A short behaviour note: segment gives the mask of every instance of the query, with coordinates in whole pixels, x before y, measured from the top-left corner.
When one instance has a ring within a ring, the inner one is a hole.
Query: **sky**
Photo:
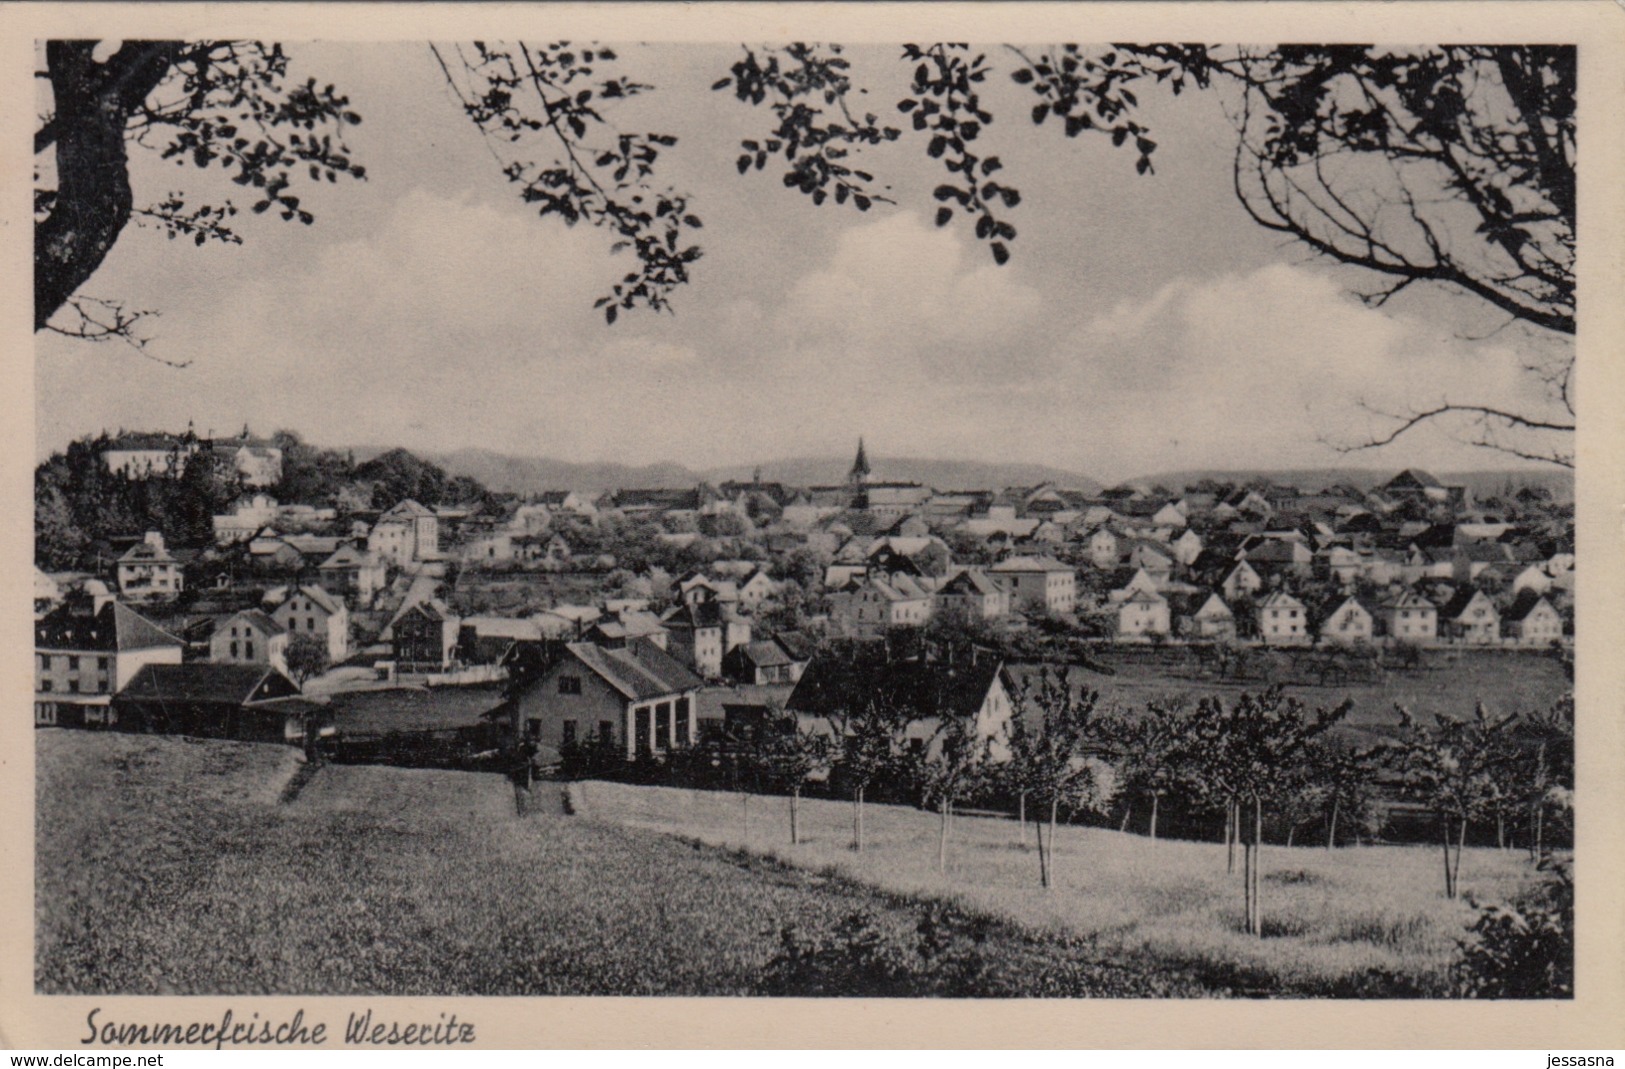
[[[846,455],[861,434],[883,476],[885,455],[1044,463],[1108,481],[1178,469],[1349,466],[1453,470],[1516,465],[1428,428],[1378,452],[1338,453],[1385,426],[1370,414],[1454,401],[1527,404],[1535,395],[1521,365],[1558,354],[1555,340],[1493,318],[1473,299],[1416,287],[1378,311],[1352,295],[1372,277],[1323,262],[1252,223],[1230,192],[1233,133],[1219,94],[1145,95],[1143,114],[1159,144],[1154,176],[1136,176],[1131,152],[1029,123],[1026,91],[995,75],[984,101],[996,117],[981,141],[1022,193],[1010,263],[998,268],[964,222],[936,229],[930,190],[942,177],[910,136],[865,158],[897,202],[862,213],[785,190],[773,169],[741,178],[734,166],[739,139],[765,135],[771,117],[709,87],[740,54],[738,45],[617,46],[620,70],[657,89],[612,117],[625,129],[670,131],[680,140],[660,161],[666,182],[691,193],[705,253],[667,315],[637,310],[610,327],[591,303],[626,269],[603,232],[537,218],[502,177],[491,149],[457,107],[426,45],[291,44],[292,77],[334,82],[364,119],[345,136],[369,178],[299,190],[314,226],[243,214],[243,245],[196,247],[132,225],[82,292],[159,310],[149,349],[176,368],[123,347],[36,336],[37,457],[101,429],[294,430],[320,445],[489,450],[572,461],[677,462],[697,470],[797,456]],[[230,183],[137,150],[132,171],[138,204],[182,189],[202,204],[230,195]],[[873,112],[895,126],[905,69],[890,48],[848,50]]]

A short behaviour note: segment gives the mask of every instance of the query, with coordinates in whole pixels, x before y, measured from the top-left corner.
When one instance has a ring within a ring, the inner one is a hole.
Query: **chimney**
[[[143,541],[145,545],[161,551],[165,548],[164,538],[159,531],[146,531]]]

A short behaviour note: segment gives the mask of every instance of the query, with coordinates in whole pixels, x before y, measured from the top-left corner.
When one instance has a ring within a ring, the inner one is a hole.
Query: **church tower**
[[[855,487],[864,486],[869,480],[871,469],[866,454],[863,440],[860,436],[856,457],[848,476],[849,483]]]

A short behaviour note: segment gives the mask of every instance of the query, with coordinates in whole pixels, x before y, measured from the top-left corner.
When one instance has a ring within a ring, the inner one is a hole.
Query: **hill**
[[[1167,472],[1126,480],[1125,485],[1161,485],[1175,489],[1209,479],[1220,482],[1241,483],[1261,479],[1313,491],[1342,481],[1364,490],[1383,484],[1404,468],[1403,464],[1390,468],[1374,469],[1352,468],[1205,470]],[[1546,488],[1558,501],[1572,501],[1574,496],[1573,472],[1555,468],[1482,470],[1460,472],[1432,471],[1446,485],[1465,485],[1475,499],[1501,494],[1510,482],[1514,491],[1527,487]]]
[[[1008,486],[1030,486],[1052,481],[1061,487],[1092,493],[1100,490],[1101,484],[1088,476],[1043,465],[969,460],[879,457],[872,459],[876,480],[915,481],[940,489],[1001,489]],[[788,458],[760,464],[762,479],[800,486],[837,484],[845,480],[851,465],[851,456]],[[751,464],[711,469],[703,475],[711,482],[750,479],[755,469]]]
[[[703,477],[676,463],[634,466],[608,462],[576,463],[541,457],[521,457],[478,448],[466,448],[446,453],[422,452],[418,454],[445,469],[449,474],[472,477],[493,491],[521,493],[555,489],[599,491],[623,487],[660,488],[692,487]],[[383,452],[383,448],[356,448],[354,452],[358,460]]]

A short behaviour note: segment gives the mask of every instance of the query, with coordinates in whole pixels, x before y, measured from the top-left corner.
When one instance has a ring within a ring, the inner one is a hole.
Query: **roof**
[[[571,643],[567,645],[567,652],[628,700],[639,701],[700,689],[704,681],[650,641],[633,641],[623,648],[609,649],[588,643]]]
[[[825,716],[845,710],[861,711],[873,700],[892,700],[921,718],[935,718],[945,714],[964,717],[979,711],[996,681],[1007,677],[1000,659],[991,655],[951,664],[920,661],[854,660],[822,653],[812,660],[786,702],[786,711]]]
[[[778,633],[774,639],[791,657],[798,661],[807,661],[812,658],[816,650],[816,646],[812,639],[803,632],[792,630]]]
[[[110,602],[93,615],[81,604],[69,603],[58,607],[37,621],[35,627],[36,648],[49,649],[121,652],[142,649],[184,646],[183,640],[162,629],[122,603]]]
[[[174,563],[175,559],[163,545],[156,545],[143,541],[135,544],[119,558],[119,563]]]
[[[1482,592],[1476,587],[1464,585],[1456,590],[1455,594],[1439,609],[1440,615],[1454,619],[1463,614],[1476,598],[1482,596]]]
[[[795,659],[775,641],[755,641],[738,647],[732,653],[737,657],[743,659],[755,667],[767,667],[786,666],[796,663]]]
[[[1071,567],[1051,557],[1018,556],[1009,558],[993,566],[990,570],[999,573],[1056,572],[1054,571],[1071,572]]]
[[[273,637],[286,632],[285,628],[262,610],[258,609],[246,609],[233,614],[221,623],[228,623],[232,620],[241,620],[252,627]]]
[[[344,604],[321,587],[311,584],[299,586],[298,593],[311,601],[324,611],[330,614],[336,614],[344,611]]]
[[[461,618],[460,627],[471,630],[478,637],[497,637],[509,639],[539,641],[541,637],[540,627],[534,620],[492,616],[473,616]]]
[[[1442,488],[1443,484],[1429,472],[1419,469],[1410,468],[1402,471],[1380,489],[1388,489],[1398,485],[1402,486],[1413,483],[1426,488]]]
[[[380,523],[392,521],[434,517],[436,513],[412,499],[408,498],[397,503],[382,514],[379,519]]]
[[[187,664],[150,664],[143,667],[118,696],[122,699],[163,702],[245,704],[254,701],[294,696],[299,693],[296,685],[276,669],[261,665],[191,663]]]
[[[995,596],[1003,592],[987,575],[979,570],[967,568],[962,570],[939,588],[939,593],[947,595]]]
[[[372,552],[362,550],[349,543],[341,546],[319,565],[319,569],[331,569],[375,566],[379,564],[379,557]]]
[[[1542,594],[1530,589],[1525,589],[1520,591],[1512,604],[1505,613],[1503,618],[1511,622],[1520,622],[1527,618],[1541,604],[1545,602],[1550,609],[1550,603]]]
[[[1279,607],[1292,608],[1304,608],[1303,603],[1296,597],[1282,590],[1276,590],[1270,594],[1259,603],[1259,608]]]

